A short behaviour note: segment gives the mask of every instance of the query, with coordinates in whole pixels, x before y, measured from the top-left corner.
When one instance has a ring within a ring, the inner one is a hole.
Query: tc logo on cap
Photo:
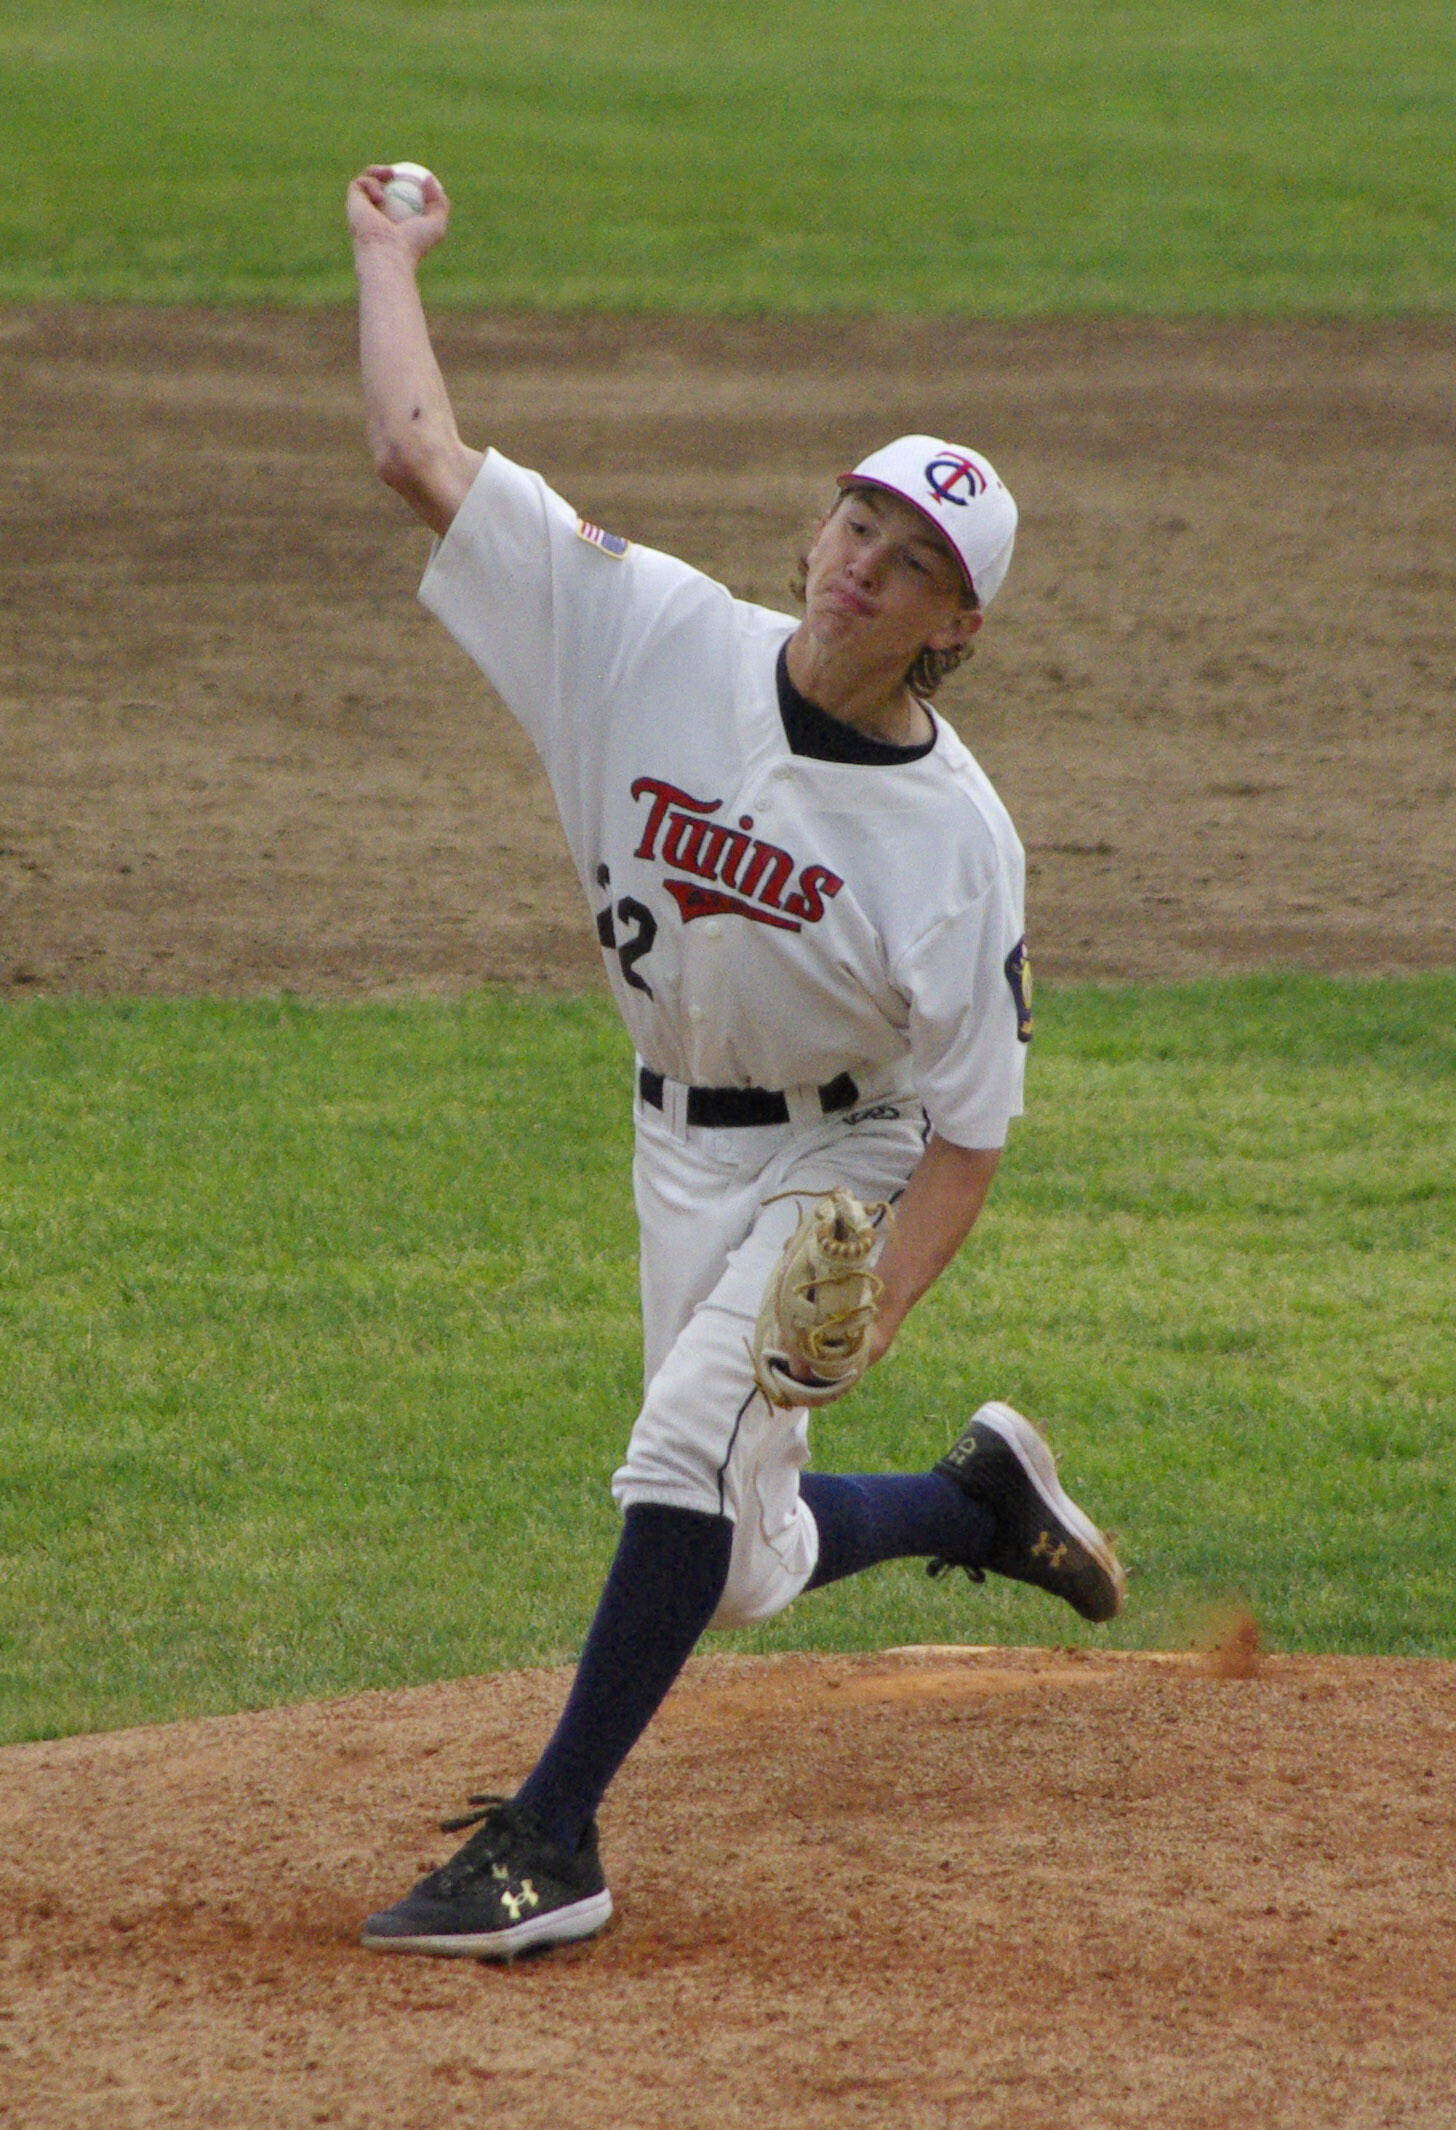
[[[924,477],[931,492],[938,501],[964,507],[974,498],[985,491],[987,484],[984,473],[973,460],[958,454],[943,454],[930,461],[924,469]]]

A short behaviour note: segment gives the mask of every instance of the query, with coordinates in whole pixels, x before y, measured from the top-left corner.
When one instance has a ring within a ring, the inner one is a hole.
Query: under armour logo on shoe
[[[539,1898],[530,1879],[524,1879],[519,1894],[507,1890],[502,1892],[500,1896],[501,1904],[509,1913],[513,1922],[519,1922],[522,1908],[533,1908],[539,1905]]]
[[[1034,1558],[1045,1560],[1048,1566],[1055,1571],[1064,1566],[1069,1556],[1069,1550],[1065,1542],[1053,1543],[1051,1533],[1043,1530],[1031,1550]]]

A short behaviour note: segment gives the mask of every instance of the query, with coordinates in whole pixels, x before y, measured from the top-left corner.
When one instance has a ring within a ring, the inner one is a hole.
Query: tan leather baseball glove
[[[787,1242],[764,1294],[750,1350],[756,1383],[771,1404],[783,1408],[824,1405],[851,1388],[866,1371],[868,1342],[882,1285],[868,1263],[881,1238],[880,1223],[890,1216],[888,1204],[865,1206],[843,1187],[809,1205]]]

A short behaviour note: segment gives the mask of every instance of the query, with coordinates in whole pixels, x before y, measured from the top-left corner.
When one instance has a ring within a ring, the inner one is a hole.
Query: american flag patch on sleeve
[[[608,532],[583,518],[578,518],[576,530],[579,538],[615,558],[620,559],[626,554],[630,543],[626,538]]]

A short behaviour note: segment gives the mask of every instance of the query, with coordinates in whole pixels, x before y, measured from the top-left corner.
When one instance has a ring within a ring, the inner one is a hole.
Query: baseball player
[[[379,472],[438,536],[420,593],[524,725],[545,764],[618,1007],[636,1046],[634,1195],[640,1226],[646,1393],[612,1489],[624,1515],[619,1542],[558,1728],[515,1796],[474,1798],[459,1853],[365,1925],[364,1943],[380,1949],[494,1958],[593,1934],[612,1913],[594,1824],[600,1799],[705,1629],[767,1620],[804,1592],[897,1556],[1011,1576],[1055,1593],[1092,1621],[1117,1613],[1124,1577],[1109,1543],[1063,1491],[1042,1435],[1007,1404],[982,1405],[932,1472],[839,1476],[808,1471],[809,1382],[801,1406],[769,1402],[751,1353],[759,1304],[805,1203],[840,1188],[895,1208],[876,1266],[880,1294],[865,1359],[875,1363],[975,1224],[1021,1098],[1029,1018],[1021,846],[991,783],[927,697],[969,648],[1010,561],[1017,510],[993,468],[977,452],[924,435],[872,449],[846,476],[807,553],[800,620],[740,601],[696,569],[585,522],[538,474],[462,442],[430,343],[415,279],[420,258],[446,235],[448,200],[431,179],[423,215],[397,224],[382,211],[389,166],[371,166],[350,187],[368,432]]]

